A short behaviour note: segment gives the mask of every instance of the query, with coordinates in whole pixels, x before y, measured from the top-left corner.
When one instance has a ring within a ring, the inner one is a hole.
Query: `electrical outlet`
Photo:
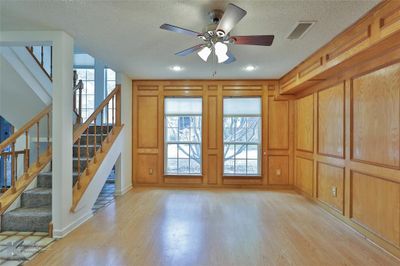
[[[332,187],[332,195],[333,197],[337,197],[337,187]]]
[[[279,176],[281,175],[281,169],[276,169],[276,175]]]
[[[149,174],[152,175],[153,173],[153,169],[151,168],[149,168]]]

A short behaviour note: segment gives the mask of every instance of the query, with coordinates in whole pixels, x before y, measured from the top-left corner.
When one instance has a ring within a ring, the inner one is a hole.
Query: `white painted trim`
[[[88,220],[92,217],[93,217],[93,212],[91,211],[87,211],[89,212],[83,215],[67,226],[60,230],[56,230],[56,228],[53,232],[53,237],[56,238],[62,238],[77,228]]]
[[[115,190],[115,195],[117,196],[121,196],[128,192],[129,191],[133,188],[131,184],[130,186],[128,186],[120,190],[116,191]]]

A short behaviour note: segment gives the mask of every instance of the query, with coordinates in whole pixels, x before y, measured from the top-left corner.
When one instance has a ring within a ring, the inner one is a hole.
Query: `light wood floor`
[[[399,265],[399,261],[369,243],[359,235],[310,201],[293,192],[285,192],[245,190],[183,190],[135,189],[97,213],[94,217],[65,238],[56,242],[46,251],[40,254],[27,265],[146,265],[206,265],[225,265],[229,266],[240,265],[248,266],[253,265]]]

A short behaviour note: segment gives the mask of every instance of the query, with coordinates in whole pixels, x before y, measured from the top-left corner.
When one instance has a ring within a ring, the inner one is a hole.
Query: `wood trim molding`
[[[339,73],[345,68],[357,67],[358,64],[372,59],[380,55],[385,50],[389,50],[400,45],[400,1],[392,0],[386,0],[381,2],[360,19],[335,37],[327,44],[319,49],[306,59],[295,67],[281,78],[279,82],[279,94],[295,94],[314,85],[317,82],[322,81]]]

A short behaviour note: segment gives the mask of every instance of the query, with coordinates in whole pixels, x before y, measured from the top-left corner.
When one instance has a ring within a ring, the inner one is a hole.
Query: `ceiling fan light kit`
[[[207,62],[208,58],[212,51],[209,47],[205,46],[207,47],[202,48],[198,53],[198,54],[203,61]]]
[[[212,10],[209,14],[212,23],[206,26],[201,33],[168,24],[161,25],[160,28],[166,30],[188,35],[194,36],[202,40],[205,43],[191,47],[175,54],[181,56],[186,56],[195,52],[196,52],[202,60],[206,62],[213,50],[219,63],[229,64],[237,60],[235,57],[229,50],[228,45],[255,45],[268,46],[272,45],[274,35],[233,36],[230,36],[230,32],[235,26],[247,13],[247,12],[236,5],[229,3],[225,11],[219,10]]]

